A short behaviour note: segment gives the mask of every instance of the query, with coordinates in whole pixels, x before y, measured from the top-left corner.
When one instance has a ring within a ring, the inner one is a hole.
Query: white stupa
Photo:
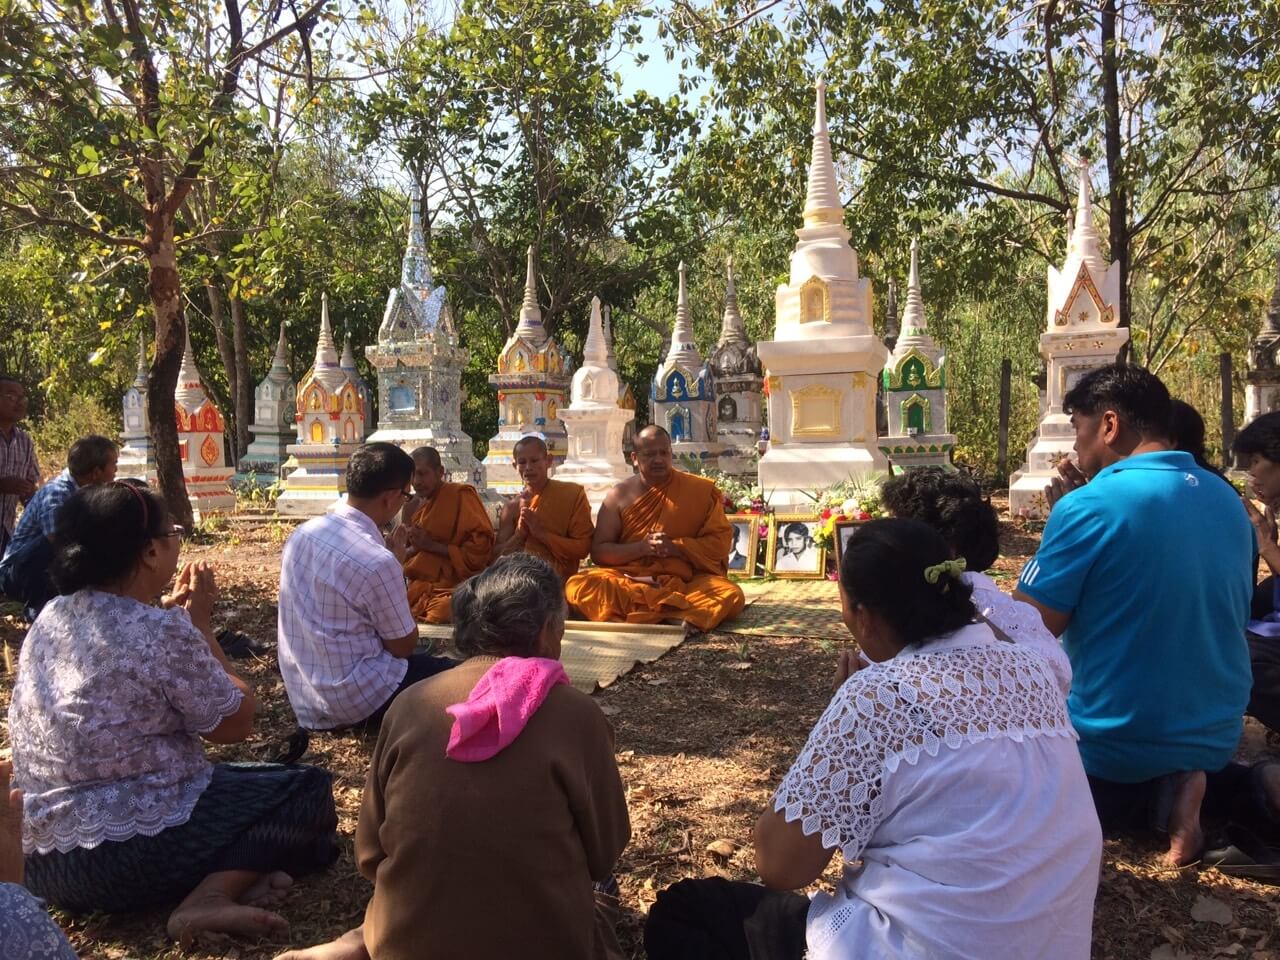
[[[584,487],[594,515],[608,492],[615,484],[634,475],[623,454],[624,427],[634,419],[634,411],[620,406],[620,380],[609,361],[599,298],[593,297],[588,335],[585,346],[583,363],[572,377],[570,405],[561,411],[561,418],[567,431],[568,457],[555,473],[556,478],[580,484]]]
[[[134,381],[123,397],[123,422],[122,445],[119,451],[117,477],[133,477],[150,483],[155,481],[155,464],[154,451],[149,432],[149,424],[146,408],[146,398],[148,387],[148,372],[145,341],[140,334],[138,364]]]
[[[885,469],[885,458],[876,445],[876,383],[889,352],[872,330],[872,292],[870,282],[859,276],[858,254],[850,245],[850,232],[845,229],[827,125],[824,82],[819,79],[804,221],[791,261],[789,283],[777,287],[775,339],[758,343],[757,352],[765,369],[770,444],[759,465],[760,485],[771,492],[773,504],[811,504],[807,492]]]
[[[896,473],[913,467],[934,465],[952,469],[951,456],[956,440],[947,430],[945,355],[928,331],[919,275],[919,242],[913,239],[911,247],[911,262],[905,309],[900,333],[884,370],[882,380],[888,427],[886,436],[880,438],[880,449],[890,460]]]
[[[276,350],[266,377],[255,388],[254,420],[249,429],[253,438],[240,462],[235,482],[261,486],[269,486],[281,480],[281,468],[288,457],[287,448],[296,438],[296,386],[289,372],[289,357],[286,336],[286,325],[282,321]]]
[[[697,348],[688,301],[685,263],[679,263],[678,295],[675,321],[668,353],[655,372],[651,387],[651,422],[663,426],[671,435],[673,455],[677,458],[696,462],[707,468],[717,468],[719,455],[724,449],[717,437],[717,411],[714,375]]]
[[[1063,408],[1064,396],[1084,374],[1113,362],[1131,335],[1128,329],[1119,326],[1120,266],[1107,263],[1100,252],[1100,240],[1093,218],[1091,188],[1087,162],[1081,161],[1079,168],[1079,190],[1075,220],[1069,240],[1067,258],[1061,271],[1048,266],[1048,302],[1046,331],[1040,336],[1040,352],[1045,362],[1046,382],[1041,397],[1041,420],[1035,438],[1028,444],[1026,464],[1010,478],[1010,513],[1018,517],[1044,518],[1049,511],[1042,491],[1056,474],[1056,463],[1074,450],[1074,431]]]

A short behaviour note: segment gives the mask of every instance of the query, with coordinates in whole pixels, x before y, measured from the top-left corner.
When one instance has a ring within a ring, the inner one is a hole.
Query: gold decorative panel
[[[840,391],[821,384],[813,384],[790,392],[792,410],[791,433],[794,438],[805,439],[839,439],[841,432],[841,408],[844,394]]]
[[[814,275],[800,287],[800,323],[826,322],[830,324],[830,297],[828,287],[825,281]]]

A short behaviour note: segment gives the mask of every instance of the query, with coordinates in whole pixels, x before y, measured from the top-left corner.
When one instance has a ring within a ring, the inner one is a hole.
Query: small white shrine
[[[323,514],[332,502],[345,491],[345,472],[349,456],[363,443],[365,412],[357,385],[341,367],[330,324],[327,293],[322,296],[321,321],[314,363],[298,384],[296,396],[296,439],[286,449],[296,467],[285,478],[283,491],[277,501],[277,513],[292,516],[313,516]]]
[[[392,442],[407,450],[424,445],[437,449],[451,481],[474,484],[484,498],[484,471],[474,454],[471,438],[461,429],[462,376],[469,354],[461,347],[444,285],[434,286],[421,212],[421,195],[416,185],[412,191],[407,244],[399,284],[390,292],[375,346],[366,347],[366,357],[377,371],[379,408],[376,431],[367,438],[369,442]]]
[[[140,334],[138,364],[134,381],[123,397],[123,422],[122,445],[118,454],[117,476],[138,478],[150,483],[155,479],[155,456],[149,432],[149,422],[146,410],[146,398],[148,387],[148,369],[145,344],[145,340]]]
[[[1063,397],[1079,379],[1092,370],[1113,363],[1130,336],[1129,330],[1119,326],[1120,275],[1118,265],[1108,264],[1100,252],[1100,239],[1094,223],[1088,164],[1082,161],[1079,166],[1079,195],[1066,260],[1061,271],[1049,265],[1047,325],[1040,338],[1040,353],[1045,362],[1046,380],[1040,403],[1041,420],[1036,434],[1027,447],[1027,463],[1010,477],[1010,514],[1018,517],[1043,518],[1049,514],[1043,490],[1056,474],[1056,463],[1074,452],[1074,434],[1069,415],[1063,410]]]
[[[727,263],[727,277],[724,312],[719,340],[708,361],[713,373],[717,400],[717,419],[718,439],[725,448],[719,459],[720,468],[724,473],[754,478],[757,471],[757,445],[763,420],[762,369],[754,344],[748,336],[738,303],[732,261],[730,257]]]
[[[896,474],[914,467],[935,465],[954,470],[950,459],[957,439],[947,429],[945,355],[928,332],[919,276],[919,243],[913,240],[905,311],[895,345],[883,372],[882,382],[888,427],[886,436],[880,438],[880,449],[890,461]]]
[[[619,406],[620,390],[619,376],[609,365],[599,297],[593,297],[583,363],[572,377],[571,404],[560,412],[567,433],[568,457],[555,473],[556,478],[580,484],[584,487],[594,515],[610,489],[617,483],[633,475],[633,470],[623,456],[623,437],[625,425],[634,421],[634,411]]]
[[[364,437],[368,436],[372,431],[373,394],[368,383],[359,372],[349,333],[345,337],[343,352],[340,359],[339,366],[348,376],[355,385],[366,414],[364,421]]]
[[[504,494],[518,493],[523,484],[512,462],[515,444],[522,436],[537,435],[545,440],[554,465],[563,463],[567,447],[566,428],[560,417],[570,385],[569,366],[565,353],[546,330],[538,304],[534,249],[531,245],[527,252],[526,284],[518,324],[498,356],[496,374],[489,377],[489,382],[497,388],[498,409],[498,433],[490,440],[484,465],[489,488]]]
[[[1244,424],[1248,424],[1258,416],[1280,410],[1280,259],[1278,259],[1275,287],[1259,333],[1251,340],[1246,378]]]
[[[180,454],[186,488],[196,520],[216,512],[232,512],[235,507],[235,497],[229,485],[233,471],[226,458],[223,417],[203,386],[192,348],[188,327],[175,397],[175,408]]]
[[[656,370],[651,388],[651,422],[663,426],[671,436],[673,455],[676,459],[689,458],[708,468],[718,468],[718,458],[723,449],[717,438],[717,412],[714,376],[697,349],[688,303],[685,263],[679,263],[679,279],[676,315],[669,351]]]
[[[850,233],[843,224],[844,210],[840,200],[827,125],[824,81],[817,83],[814,131],[803,226],[796,231],[798,242],[791,258],[789,283],[777,287],[775,339],[757,344],[757,353],[765,369],[770,443],[759,464],[759,482],[777,505],[810,503],[805,492],[885,470],[885,458],[878,448],[876,422],[877,383],[889,352],[872,330],[872,292],[869,280],[859,277],[858,254],[850,245]]]
[[[253,438],[240,462],[234,481],[255,486],[269,486],[281,480],[281,470],[288,457],[287,448],[296,438],[296,388],[289,371],[289,357],[285,324],[282,320],[277,346],[266,377],[255,387],[254,420],[249,429]]]

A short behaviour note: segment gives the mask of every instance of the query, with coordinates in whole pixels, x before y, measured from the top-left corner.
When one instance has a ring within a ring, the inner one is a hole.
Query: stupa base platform
[[[759,483],[771,506],[814,505],[812,493],[849,480],[864,481],[878,474],[887,474],[887,459],[878,449],[840,444],[793,444],[784,446],[771,446],[759,462]]]

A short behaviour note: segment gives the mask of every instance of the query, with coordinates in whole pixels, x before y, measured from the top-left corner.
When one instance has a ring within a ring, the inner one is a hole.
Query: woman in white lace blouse
[[[1101,836],[1058,679],[1048,657],[1037,646],[1000,640],[976,617],[962,567],[937,532],[916,520],[872,520],[854,534],[841,561],[843,616],[870,662],[859,664],[843,654],[833,697],[755,829],[756,865],[765,887],[714,879],[683,881],[664,891],[651,911],[644,938],[650,959],[844,960],[859,957],[1085,960],[1090,954],[1092,915],[1101,855]],[[819,880],[836,850],[843,854],[844,868],[834,891],[806,897],[792,893]]]
[[[201,742],[234,743],[249,737],[256,705],[251,687],[233,671],[209,628],[215,592],[213,573],[201,563],[179,571],[174,592],[161,607],[152,602],[173,578],[180,550],[179,533],[152,492],[124,481],[81,489],[60,508],[55,537],[54,579],[62,593],[43,609],[24,641],[9,714],[15,785],[24,791],[26,882],[32,892],[71,912],[132,910],[182,900],[168,920],[169,935],[186,942],[207,931],[261,935],[288,929],[282,916],[263,908],[279,899],[294,876],[326,865],[335,857],[336,820],[329,773],[314,767],[209,763]]]

